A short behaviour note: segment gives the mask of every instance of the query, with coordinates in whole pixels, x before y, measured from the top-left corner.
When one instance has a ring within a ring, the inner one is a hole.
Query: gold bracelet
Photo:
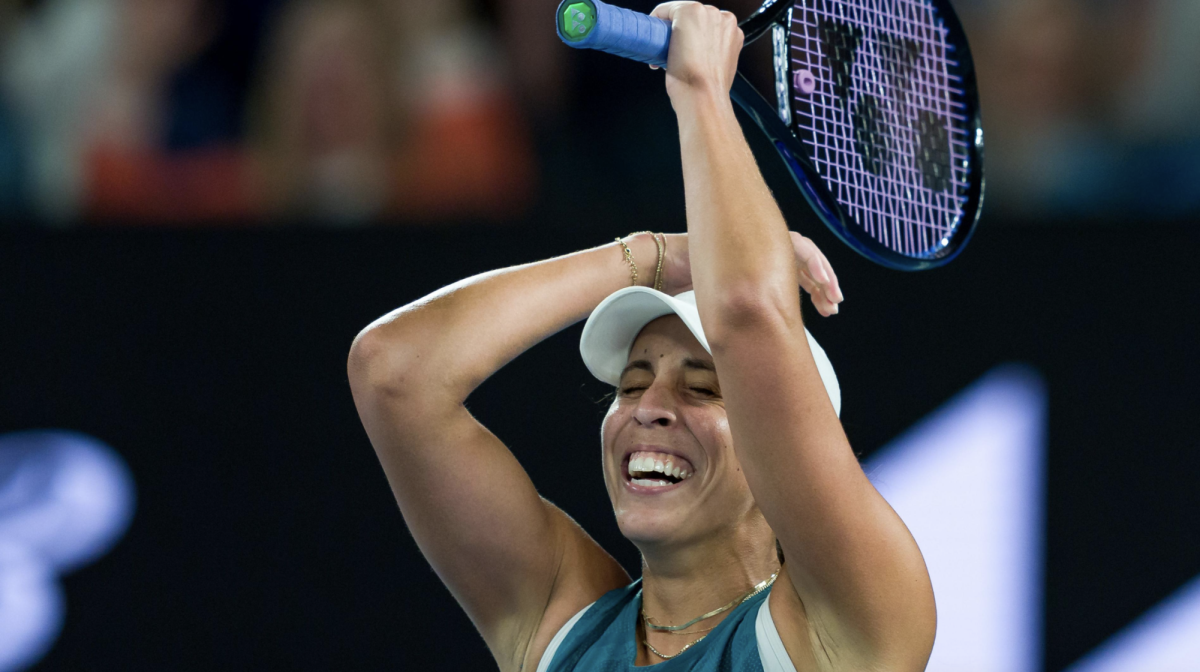
[[[628,245],[624,242],[623,237],[614,239],[621,245],[624,250],[625,259],[629,264],[631,268],[631,286],[638,286],[639,273],[631,250]],[[649,234],[654,235],[649,230],[630,233],[626,237],[632,237],[643,234]],[[661,250],[660,252],[660,268],[661,266]],[[656,239],[656,246],[658,244]]]
[[[658,233],[653,235],[654,240],[658,249],[658,259],[653,288],[658,291],[662,291],[663,285],[662,270],[666,244],[665,238],[665,234]]]
[[[614,240],[623,248],[625,261],[629,264],[630,268],[631,286],[636,286],[638,283],[638,270],[631,250],[628,245],[624,242],[622,238],[618,237]]]

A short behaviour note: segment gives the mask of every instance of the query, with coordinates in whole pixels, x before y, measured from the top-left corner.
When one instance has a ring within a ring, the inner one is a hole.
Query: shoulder
[[[606,642],[598,649],[602,655],[616,648],[620,648],[619,644],[623,639],[619,633],[615,636],[609,631],[615,626],[619,632],[622,615],[629,616],[628,609],[632,607],[640,591],[640,580],[626,586],[609,591],[595,601],[585,606],[557,629],[545,647],[539,646],[536,657],[531,654],[529,665],[537,664],[536,672],[549,672],[553,670],[574,670],[584,657],[593,653],[592,648],[602,642]]]
[[[621,589],[632,588],[631,581],[624,569],[566,514],[558,511],[561,518],[564,552],[546,607],[529,640],[521,661],[514,665],[515,669],[536,670],[540,660],[554,638],[568,621],[597,601],[617,594]]]

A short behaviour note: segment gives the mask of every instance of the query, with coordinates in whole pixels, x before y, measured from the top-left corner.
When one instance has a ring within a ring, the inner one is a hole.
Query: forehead
[[[675,360],[694,359],[712,363],[711,356],[677,315],[672,314],[655,319],[647,324],[635,339],[626,362],[631,362],[652,357],[658,359],[665,357]]]

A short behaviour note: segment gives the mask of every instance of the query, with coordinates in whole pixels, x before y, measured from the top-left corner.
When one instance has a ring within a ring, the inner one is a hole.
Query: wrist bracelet
[[[658,291],[662,291],[663,283],[662,270],[666,244],[665,238],[665,234],[658,233],[652,234],[658,250],[658,258],[656,271],[653,288]]]
[[[625,261],[629,264],[630,270],[631,286],[636,286],[638,283],[638,270],[631,250],[621,237],[618,237],[614,240],[623,248]]]
[[[665,235],[660,243],[659,235],[647,230],[631,233],[624,237],[630,238],[644,234],[650,234],[655,243],[658,254],[656,272],[651,287],[661,291],[662,285],[662,268],[665,251]],[[631,286],[638,286],[639,274],[631,248],[625,242],[623,238],[619,237],[614,240],[623,248],[625,261],[630,265]]]

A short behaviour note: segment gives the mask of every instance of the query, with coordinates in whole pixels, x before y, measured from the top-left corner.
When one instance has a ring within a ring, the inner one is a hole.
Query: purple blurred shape
[[[1067,669],[1066,672],[1189,672],[1200,669],[1200,577],[1197,577],[1145,614],[1132,624]]]
[[[995,369],[878,452],[865,467],[873,483],[903,519],[920,546],[932,580],[938,612],[936,639],[927,672],[1037,672],[1041,667],[1041,631],[1046,393],[1039,373],[1025,366],[1007,365]]]
[[[62,628],[65,600],[57,576],[88,564],[109,551],[127,530],[135,508],[134,482],[126,466],[110,447],[86,435],[62,431],[32,431],[0,436],[0,672],[13,672],[33,664],[47,652]]]

